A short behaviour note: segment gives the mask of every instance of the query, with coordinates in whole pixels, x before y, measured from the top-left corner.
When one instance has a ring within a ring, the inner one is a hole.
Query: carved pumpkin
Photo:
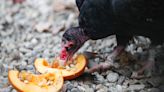
[[[27,72],[23,71],[25,72],[20,72],[16,70],[10,70],[8,74],[8,78],[12,86],[19,92],[59,92],[61,89],[63,85],[63,83],[64,81],[60,71],[53,71],[53,73],[47,73],[40,75],[35,75],[31,73]]]
[[[59,63],[56,63],[59,61],[54,61],[53,65],[49,65],[47,61],[45,59],[41,59],[40,57],[40,59],[36,59],[34,64],[36,68],[36,70],[37,70],[41,73],[49,72],[58,70],[62,72],[62,75],[66,81],[67,80],[73,79],[80,76],[84,71],[85,69],[85,67],[87,63],[86,57],[83,55],[82,54],[78,55],[75,59],[74,58],[75,64],[68,64],[71,66],[66,65],[65,68],[59,66]]]

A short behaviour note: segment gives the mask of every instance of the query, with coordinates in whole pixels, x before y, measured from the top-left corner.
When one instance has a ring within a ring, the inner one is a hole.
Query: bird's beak
[[[60,59],[63,60],[64,60],[64,63],[65,65],[68,61],[72,60],[72,59],[74,52],[68,52],[64,46],[63,45],[60,55]]]

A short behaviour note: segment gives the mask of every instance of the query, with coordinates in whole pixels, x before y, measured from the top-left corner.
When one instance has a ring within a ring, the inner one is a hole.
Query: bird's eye
[[[74,45],[73,44],[69,44],[69,46],[65,47],[67,51],[68,51],[72,50]]]
[[[69,47],[73,47],[73,44],[70,44]]]
[[[66,51],[70,51],[71,49],[71,47],[65,47]]]

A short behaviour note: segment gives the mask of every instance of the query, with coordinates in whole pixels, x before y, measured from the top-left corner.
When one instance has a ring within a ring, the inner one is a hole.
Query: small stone
[[[79,92],[81,91],[77,88],[73,88],[72,87],[71,92]]]
[[[105,86],[109,87],[114,86],[115,86],[115,83],[111,83],[107,82],[106,84],[105,82]]]
[[[100,58],[95,58],[95,62],[98,63],[100,62]]]
[[[86,89],[82,86],[77,86],[77,87],[80,91],[85,92]]]
[[[26,69],[29,70],[33,70],[35,68],[31,65],[27,65]]]
[[[73,84],[75,88],[76,87],[78,86],[78,82],[74,82]]]
[[[162,92],[158,88],[151,88],[151,89],[148,89],[148,92]],[[162,91],[163,92],[163,91]]]
[[[5,18],[8,23],[12,23],[13,21],[12,17],[9,15],[5,17]]]
[[[109,73],[107,76],[107,80],[110,82],[116,82],[118,79],[119,75],[116,73]]]
[[[117,92],[117,89],[114,87],[109,87],[108,90],[108,92]]]
[[[123,92],[123,89],[121,85],[116,85],[117,92]]]
[[[0,30],[4,29],[3,28],[2,24],[1,26],[0,24]]]
[[[128,88],[128,90],[135,91],[141,90],[145,88],[145,85],[141,84],[140,85],[138,84],[134,85],[130,85]]]
[[[117,83],[121,85],[121,83],[122,85],[125,79],[125,76],[120,76],[120,78],[119,78]]]
[[[98,83],[104,83],[105,81],[104,77],[102,75],[98,75],[96,76],[97,78]]]
[[[69,82],[70,83],[66,83],[67,90],[72,90],[70,89],[74,88],[74,85]]]
[[[21,65],[26,66],[27,64],[27,62],[23,61],[22,60]]]
[[[94,89],[92,88],[85,88],[87,89],[83,92],[94,92]]]
[[[31,42],[34,46],[35,45],[38,43],[38,40],[34,38],[31,40]]]
[[[22,48],[19,48],[19,51],[23,53],[27,53],[32,51],[31,50],[24,48],[20,47]]]
[[[96,90],[98,90],[104,87],[102,84],[98,84],[97,86],[96,84]]]
[[[32,34],[29,34],[26,36],[26,40],[29,41],[33,38],[33,35]]]
[[[16,68],[19,68],[19,70],[23,70],[26,69],[26,65],[20,65]]]
[[[137,47],[137,52],[141,53],[142,52],[143,52],[142,48],[140,46],[138,49]]]
[[[104,86],[105,87],[103,87],[96,91],[97,92],[108,92],[108,88]]]
[[[16,65],[19,70],[23,70],[26,69],[27,65],[27,62],[23,61],[22,60],[21,65]]]
[[[2,66],[0,66],[0,72],[2,72],[2,75],[6,77],[8,75],[8,71],[10,68],[11,67],[6,64],[2,64]]]
[[[51,24],[52,23],[38,23],[35,27],[38,32],[45,32],[50,30]]]
[[[159,88],[161,92],[164,92],[164,85],[160,85]]]
[[[17,92],[14,88],[11,92]]]
[[[19,60],[20,58],[20,52],[18,51],[14,51],[12,55],[10,56],[14,59],[12,60]]]
[[[33,52],[28,52],[30,53],[26,53],[25,56],[28,57],[28,58],[33,56],[32,53]]]
[[[140,90],[142,91],[138,91],[141,92],[149,92],[145,90]],[[134,92],[134,91],[133,90],[133,92]]]
[[[49,49],[45,49],[47,50],[44,50],[43,54],[44,52],[44,55],[48,56],[50,53]]]

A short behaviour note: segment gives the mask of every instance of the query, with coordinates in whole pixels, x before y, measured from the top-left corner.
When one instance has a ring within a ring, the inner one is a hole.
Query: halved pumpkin
[[[48,73],[40,75],[35,75],[31,73],[26,72],[24,71],[25,72],[20,72],[16,70],[10,70],[8,74],[8,78],[12,86],[19,92],[59,92],[61,89],[63,85],[64,80],[62,76],[60,71],[53,71],[53,73]]]
[[[48,63],[45,59],[41,59],[40,57],[40,59],[36,59],[34,64],[36,68],[40,73],[44,73],[58,70],[61,71],[63,76],[65,80],[68,80],[73,79],[80,76],[84,71],[85,69],[85,67],[87,63],[86,57],[84,55],[80,54],[81,55],[77,55],[77,56],[74,60],[76,63],[72,66],[74,67],[67,69],[68,68],[57,67],[60,65],[57,63],[52,64],[54,65],[49,65]],[[57,62],[59,61],[54,61]],[[55,67],[57,68],[54,68]]]

